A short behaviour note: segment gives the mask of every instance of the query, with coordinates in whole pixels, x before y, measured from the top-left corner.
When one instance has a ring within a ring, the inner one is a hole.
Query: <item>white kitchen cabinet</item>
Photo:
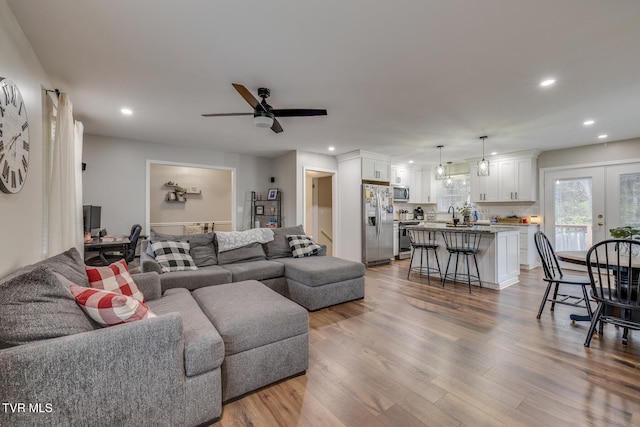
[[[409,180],[410,196],[409,203],[423,203],[422,196],[422,172],[415,170],[409,170]]]
[[[362,174],[361,176],[363,180],[381,181],[390,182],[390,162],[382,160],[363,157],[361,160],[362,162]]]
[[[537,183],[536,179],[537,165],[537,158],[530,156],[524,157],[508,158],[491,161],[490,166],[490,175],[481,177],[477,176],[477,164],[474,162],[470,164],[471,174],[471,189],[473,202],[488,202],[533,201],[537,201]]]
[[[399,223],[396,221],[394,221],[393,228],[393,251],[394,259],[399,253]]]
[[[540,230],[538,225],[530,225],[526,226],[520,226],[520,265],[522,268],[531,269],[535,268],[540,265],[539,257],[535,245],[535,233]]]
[[[410,186],[410,171],[403,167],[391,165],[391,177],[390,181],[391,185]]]
[[[472,202],[491,202],[498,201],[498,174],[494,167],[490,169],[490,176],[477,176],[477,163],[474,163],[470,165],[471,191],[471,196]]]
[[[432,181],[432,171],[429,169],[423,169],[421,172],[421,203],[436,203],[435,197],[432,198],[432,187],[431,189]]]
[[[498,161],[499,193],[499,201],[537,201],[535,172],[537,163],[536,159],[529,157],[522,158],[506,159]]]

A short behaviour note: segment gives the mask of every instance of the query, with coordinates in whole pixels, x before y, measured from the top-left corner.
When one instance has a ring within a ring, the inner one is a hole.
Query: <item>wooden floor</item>
[[[631,333],[630,343],[626,349],[621,344],[622,331],[606,324],[603,337],[596,335],[588,349],[583,345],[588,323],[570,323],[569,314],[581,310],[557,305],[555,313],[546,308],[540,320],[535,318],[544,288],[541,269],[523,270],[518,284],[501,291],[475,288],[470,296],[466,285],[448,283],[444,289],[435,281],[428,285],[426,278],[413,275],[406,281],[408,259],[391,264],[366,269],[366,298],[310,313],[310,365],[306,374],[260,390],[223,407],[223,416],[215,427],[240,426],[554,426],[570,425],[621,426],[640,425],[640,331]]]

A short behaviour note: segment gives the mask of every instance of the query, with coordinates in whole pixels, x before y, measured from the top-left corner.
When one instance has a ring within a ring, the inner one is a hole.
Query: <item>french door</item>
[[[610,238],[609,229],[625,225],[640,226],[640,162],[620,165],[589,167],[557,171],[547,171],[544,176],[544,232],[553,243],[556,251],[586,250],[595,243]]]

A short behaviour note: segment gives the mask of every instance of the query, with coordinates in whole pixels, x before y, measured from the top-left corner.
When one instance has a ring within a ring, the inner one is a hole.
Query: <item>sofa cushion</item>
[[[121,294],[134,298],[140,302],[144,302],[144,295],[139,290],[136,284],[130,274],[128,268],[127,262],[123,259],[115,262],[105,267],[85,266],[86,273],[90,283],[90,287],[94,289],[100,289]]]
[[[305,309],[256,281],[251,280],[241,282],[197,289],[193,292],[193,296],[203,311],[219,332],[224,342],[225,356],[232,355],[299,335],[308,333],[308,314]]]
[[[202,267],[217,264],[217,260],[216,251],[214,245],[214,241],[215,233],[211,232],[207,233],[179,235],[175,235],[159,233],[151,231],[151,241],[188,241],[190,245],[190,253],[197,267]],[[152,251],[148,254],[153,255]]]
[[[294,258],[300,258],[315,255],[321,250],[321,246],[314,242],[311,236],[301,235],[287,235],[287,239],[289,243]]]
[[[202,311],[190,292],[185,289],[171,289],[166,292],[162,298],[148,302],[149,307],[159,316],[174,312],[180,314],[182,318],[184,346],[185,372],[187,376],[193,376],[216,369],[222,364],[224,356],[224,346],[222,338]]]
[[[102,327],[114,326],[119,324],[128,323],[148,318],[157,317],[142,302],[132,297],[119,293],[98,289],[82,287],[71,284],[70,290],[79,306],[95,321]]]
[[[79,308],[69,288],[70,283],[67,279],[51,270],[48,266],[41,265],[0,282],[0,349],[39,340],[71,335],[96,329],[97,325]]]
[[[85,270],[84,259],[78,250],[74,247],[66,251],[43,260],[31,265],[28,265],[5,277],[2,281],[8,280],[16,275],[20,275],[39,267],[44,266],[66,278],[71,282],[78,285],[89,287],[89,282]]]
[[[160,264],[163,272],[191,270],[197,270],[197,267],[189,253],[190,247],[189,242],[177,241],[161,241],[157,242],[152,242],[151,246],[153,251],[155,260]]]
[[[266,255],[268,259],[273,259],[287,257],[292,257],[292,251],[286,236],[289,235],[304,235],[305,233],[302,225],[296,225],[298,226],[277,228],[273,229],[274,235],[274,240],[263,245]]]
[[[289,278],[308,286],[321,286],[327,284],[356,278],[364,276],[365,272],[364,264],[357,262],[330,256],[315,256],[303,258],[281,258],[276,261],[284,264],[285,268],[285,277]]]
[[[182,271],[163,273],[160,277],[161,288],[164,293],[167,289],[178,288],[184,288],[189,290],[193,290],[205,286],[217,285],[232,282],[232,276],[231,272],[219,266],[207,266],[194,271]]]
[[[256,280],[260,281],[284,276],[284,265],[273,261],[263,260],[258,261],[244,262],[232,264],[227,264],[221,267],[231,272],[233,282],[238,282],[248,280]]]
[[[262,244],[258,243],[253,243],[242,247],[223,252],[218,252],[218,261],[219,265],[223,265],[242,262],[265,260],[266,256]]]

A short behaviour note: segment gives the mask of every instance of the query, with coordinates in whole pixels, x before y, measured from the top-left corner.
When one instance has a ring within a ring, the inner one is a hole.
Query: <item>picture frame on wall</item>
[[[276,200],[277,198],[278,193],[278,189],[274,188],[268,190],[267,200]]]
[[[255,208],[255,214],[258,215],[264,215],[264,206],[262,205],[256,205]]]

